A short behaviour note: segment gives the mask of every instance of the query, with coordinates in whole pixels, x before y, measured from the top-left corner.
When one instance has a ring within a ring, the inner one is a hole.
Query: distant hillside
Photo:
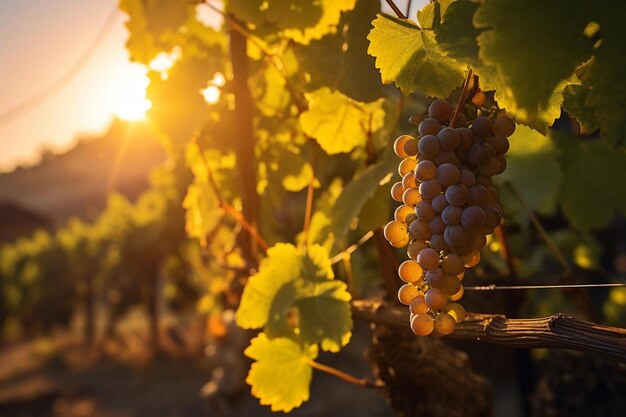
[[[149,125],[144,123],[130,123],[115,121],[101,137],[80,140],[76,146],[67,152],[56,155],[46,155],[38,165],[26,168],[18,168],[12,172],[0,175],[0,205],[12,205],[17,206],[34,215],[47,219],[57,225],[74,216],[90,219],[94,218],[104,206],[108,192],[115,190],[133,199],[148,187],[148,171],[165,160],[165,152],[155,133]],[[7,227],[13,220],[4,215],[0,220],[0,228]]]

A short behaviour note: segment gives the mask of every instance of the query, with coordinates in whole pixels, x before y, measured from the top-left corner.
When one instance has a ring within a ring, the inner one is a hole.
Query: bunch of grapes
[[[401,135],[394,143],[395,153],[403,159],[397,168],[402,179],[391,187],[392,199],[404,203],[396,209],[393,220],[384,227],[384,235],[391,245],[398,248],[408,245],[407,253],[409,258],[400,265],[398,273],[404,284],[398,292],[399,302],[409,306],[411,314],[411,328],[416,335],[427,335],[433,332],[443,336],[453,332],[456,324],[465,318],[465,310],[457,301],[462,297],[465,269],[475,267],[480,262],[480,250],[486,243],[486,238],[500,223],[504,212],[497,203],[498,194],[491,178],[503,172],[507,166],[504,156],[509,147],[508,138],[515,130],[515,122],[504,114],[494,119],[483,116],[477,117],[469,127],[447,127],[453,109],[447,101],[436,100],[429,106],[429,116],[418,124],[419,138],[408,135]]]

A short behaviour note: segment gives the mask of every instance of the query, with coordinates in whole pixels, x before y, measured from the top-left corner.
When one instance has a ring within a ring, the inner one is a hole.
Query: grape
[[[484,209],[486,216],[486,220],[485,225],[487,228],[494,229],[499,225],[502,217],[501,212],[497,208],[493,206],[489,206]]]
[[[444,127],[446,128],[441,129],[437,135],[437,138],[440,144],[440,149],[443,151],[453,151],[459,146],[461,139],[459,132],[454,129],[449,127]]]
[[[479,174],[476,178],[477,184],[484,186],[484,187],[493,186],[493,181],[490,177]]]
[[[497,158],[491,156],[487,161],[479,166],[479,172],[484,175],[490,176],[494,176],[502,172],[502,166]]]
[[[418,203],[422,200],[422,197],[417,189],[413,188],[410,188],[405,190],[402,196],[402,201],[408,206],[412,207],[416,207]]]
[[[421,182],[435,178],[436,172],[436,167],[434,163],[427,160],[425,160],[418,163],[414,171],[417,180]]]
[[[430,269],[425,273],[424,280],[427,284],[432,286],[436,286],[435,284],[442,279],[443,279],[444,273],[442,269],[438,267],[436,268]]]
[[[416,335],[421,336],[426,336],[432,333],[434,326],[434,322],[432,318],[427,314],[417,314],[412,317],[410,324],[411,329]]]
[[[449,119],[451,115],[452,111],[451,105],[447,102],[439,99],[432,102],[429,107],[428,112],[431,118],[435,119],[441,123],[446,123]]]
[[[500,136],[494,136],[489,139],[489,141],[495,149],[497,153],[497,154],[502,155],[506,153],[509,149],[510,145],[509,141],[506,137]]]
[[[484,116],[480,116],[474,120],[471,127],[471,131],[475,134],[481,137],[487,136],[491,133],[492,129],[492,124],[491,120]]]
[[[485,207],[487,204],[489,198],[489,194],[487,190],[484,186],[480,185],[475,185],[470,188],[470,192],[467,204],[474,206]]]
[[[468,242],[469,236],[467,232],[463,226],[459,225],[455,225],[451,226],[448,226],[444,232],[444,237],[447,244],[452,247],[458,247]]]
[[[418,131],[420,136],[433,135],[437,134],[441,128],[441,124],[435,119],[431,118],[426,118],[419,124]]]
[[[473,144],[473,138],[472,133],[469,128],[464,127],[461,127],[456,129],[460,136],[460,142],[458,146],[458,149],[463,150],[468,150]]]
[[[425,299],[426,304],[434,311],[438,311],[442,309],[447,303],[447,296],[440,290],[436,288],[432,288],[426,292]]]
[[[461,257],[455,254],[449,254],[443,257],[442,264],[442,268],[445,273],[454,275],[458,275],[464,271],[464,265],[463,261]]]
[[[423,198],[423,199],[427,200],[431,200],[435,197],[442,192],[442,188],[438,181],[434,180],[428,180],[421,183],[419,187],[419,192]]]
[[[466,271],[464,267],[463,266],[463,271],[459,274],[456,275],[460,281],[464,281],[463,280],[465,276]]]
[[[433,234],[430,239],[431,246],[436,250],[441,252],[450,251],[450,246],[446,243],[442,231],[442,233],[437,234]]]
[[[405,159],[400,163],[398,167],[398,171],[401,177],[402,177],[411,171],[414,170],[417,164],[417,161],[413,159],[409,158],[408,158],[406,159]]]
[[[453,206],[447,206],[441,214],[442,221],[448,226],[452,226],[458,224],[459,224],[463,210],[461,207]]]
[[[413,214],[414,213],[414,209],[409,206],[405,205],[400,205],[402,206],[398,206],[394,213],[394,219],[397,221],[406,223],[406,218],[409,214]]]
[[[456,303],[451,303],[444,307],[444,311],[452,316],[457,323],[458,323],[462,322],[465,318],[466,316],[466,312],[464,308],[460,304]],[[419,298],[421,299],[423,304],[423,299]]]
[[[431,234],[430,227],[428,222],[423,222],[418,219],[413,221],[409,226],[409,234],[412,238],[422,240],[426,240],[430,238]]]
[[[403,147],[404,153],[410,156],[417,156],[419,152],[418,147],[418,141],[416,138],[410,137],[412,138],[406,141],[405,140]]]
[[[457,119],[456,126],[464,126],[467,124],[467,120],[464,114],[462,113],[460,113]],[[452,115],[451,118],[452,120]]]
[[[419,264],[412,260],[407,260],[400,264],[398,270],[398,274],[401,280],[407,283],[413,283],[417,282],[421,279],[423,271]]]
[[[385,238],[389,241],[391,245],[397,248],[405,246],[408,242],[409,238],[407,228],[405,224],[397,221],[391,221],[385,226],[384,230],[384,234]]]
[[[392,186],[391,191],[391,195],[392,199],[398,202],[402,202],[402,195],[404,192],[404,187],[403,187],[401,182],[397,182]]]
[[[488,197],[487,202],[486,204],[490,206],[494,206],[497,204],[498,192],[496,188],[492,186],[488,186],[484,188],[486,188],[489,196]]]
[[[463,211],[461,215],[461,224],[465,229],[470,230],[476,230],[480,228],[485,224],[486,218],[485,211],[484,213],[483,209],[477,206],[467,206]]]
[[[432,233],[435,234],[443,234],[444,231],[446,226],[441,217],[442,216],[435,216],[430,220],[429,225]]]
[[[450,205],[457,206],[463,206],[467,201],[469,197],[469,189],[465,186],[461,184],[454,184],[447,188],[445,192],[446,199]]]
[[[485,235],[481,233],[477,233],[473,235],[472,235],[470,239],[471,242],[471,246],[473,250],[477,249],[478,250],[482,249],[486,244],[487,240]]]
[[[404,145],[407,141],[411,139],[415,139],[415,138],[409,135],[401,135],[395,140],[394,145],[394,150],[396,154],[397,155],[402,158],[408,158],[409,156],[404,150]]]
[[[466,186],[467,187],[471,187],[475,185],[476,184],[476,180],[475,176],[470,170],[466,169],[462,169],[460,172],[460,180],[459,180],[461,184]]]
[[[435,211],[429,201],[424,200],[418,203],[415,210],[418,218],[424,221],[429,221],[435,217]]]
[[[409,309],[411,313],[415,315],[420,314],[424,314],[428,312],[429,308],[422,297],[417,297],[413,299],[409,305]]]
[[[398,290],[398,299],[400,303],[405,305],[409,305],[412,300],[416,297],[420,296],[422,294],[414,285],[410,284],[405,284]]]
[[[415,260],[417,259],[417,256],[421,250],[427,248],[428,244],[423,240],[413,240],[409,245],[407,249],[407,254],[410,259]]]
[[[412,170],[404,175],[402,181],[402,185],[405,189],[412,188],[418,188],[418,184],[416,179],[415,174]]]
[[[458,182],[460,178],[460,172],[458,168],[454,165],[450,163],[444,163],[437,168],[436,175],[436,180],[440,183],[442,187],[447,187]]]
[[[440,150],[440,146],[437,137],[432,135],[427,135],[421,137],[418,143],[419,151],[420,155],[422,155],[427,158],[432,158],[437,155]]]
[[[468,159],[474,166],[479,166],[488,162],[491,156],[488,150],[484,145],[480,144],[473,144],[468,151]]]
[[[439,194],[433,198],[431,202],[432,206],[436,213],[441,213],[448,205],[448,203],[446,199],[444,194]]]
[[[448,163],[452,164],[456,166],[460,165],[460,161],[455,152],[453,151],[441,151],[440,153],[436,155],[435,160],[435,161],[439,165]]]
[[[413,221],[417,219],[417,215],[416,215],[413,207],[412,213],[408,214],[407,215],[404,221],[405,224],[410,225]]]
[[[500,164],[500,168],[496,174],[497,175],[498,175],[504,172],[507,166],[507,163],[505,157],[502,155],[496,155],[496,158]]]
[[[461,299],[464,294],[464,290],[463,286],[461,286],[458,292],[448,298],[452,301],[457,301]]]
[[[426,117],[423,115],[419,114],[416,114],[409,117],[408,122],[413,125],[419,125],[421,121],[423,121]]]
[[[514,133],[516,126],[515,122],[510,118],[506,116],[497,117],[493,123],[492,129],[495,134],[501,136],[506,137],[510,137]]]
[[[472,250],[469,255],[462,256],[463,261],[466,268],[472,268],[476,266],[480,261],[481,256],[480,255],[480,251],[478,250]]]
[[[457,292],[461,286],[461,281],[454,275],[448,274],[444,274],[442,280],[435,287],[439,289],[448,296],[453,295]]]
[[[466,242],[458,246],[455,246],[453,249],[455,253],[461,256],[463,256],[467,255],[472,252],[473,248],[473,243],[471,239],[469,234]]]
[[[454,330],[456,326],[456,322],[453,317],[449,314],[445,312],[441,312],[435,317],[434,322],[434,330],[437,335],[443,336],[451,334]]]
[[[431,248],[425,248],[419,253],[417,257],[417,261],[424,270],[427,270],[435,268],[439,265],[439,253],[435,250]]]

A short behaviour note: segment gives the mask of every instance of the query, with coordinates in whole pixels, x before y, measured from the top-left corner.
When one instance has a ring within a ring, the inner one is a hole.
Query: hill
[[[131,123],[115,120],[103,136],[80,139],[74,147],[68,151],[60,154],[44,155],[41,162],[31,167],[20,167],[11,172],[0,175],[0,206],[17,207],[39,219],[47,219],[52,226],[61,224],[74,215],[88,220],[94,218],[104,206],[109,192],[116,191],[132,199],[148,187],[148,175],[151,169],[165,160],[166,155],[155,131],[146,123]],[[0,229],[8,228],[16,219],[3,215],[0,219]],[[34,222],[38,227],[42,222]],[[8,213],[17,212],[10,209]]]

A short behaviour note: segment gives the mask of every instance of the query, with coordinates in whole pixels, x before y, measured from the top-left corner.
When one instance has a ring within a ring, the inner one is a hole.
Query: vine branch
[[[466,78],[462,87],[461,93],[459,99],[459,101],[453,115],[452,119],[451,119],[449,127],[453,128],[456,127],[456,124],[469,94],[469,87],[473,74],[473,70],[469,67]]]
[[[559,313],[547,317],[528,319],[510,319],[503,315],[499,315],[468,313],[466,320],[458,324],[456,330],[448,337],[452,339],[471,340],[491,343],[512,348],[552,348],[567,349],[610,358],[626,362],[626,329],[601,325],[581,320]],[[409,311],[405,306],[393,305],[376,300],[353,300],[352,311],[354,316],[371,322],[393,327],[408,329]]]

